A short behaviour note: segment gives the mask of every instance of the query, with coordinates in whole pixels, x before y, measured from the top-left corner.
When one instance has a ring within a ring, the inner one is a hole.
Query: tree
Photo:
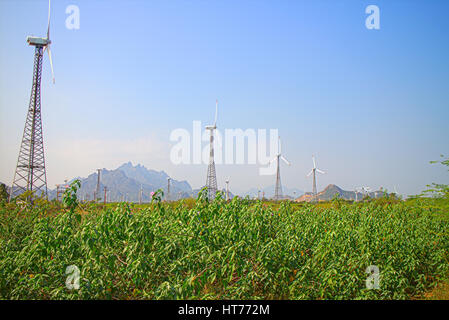
[[[0,201],[8,201],[9,197],[9,193],[8,193],[6,185],[2,183],[0,183]]]
[[[449,199],[449,185],[433,183],[431,183],[433,184],[426,186],[430,188],[422,193],[431,195],[435,197]],[[430,161],[431,164],[440,164],[445,166],[448,167],[448,172],[449,170],[449,158],[445,158],[444,154],[439,156],[443,159],[434,161]]]

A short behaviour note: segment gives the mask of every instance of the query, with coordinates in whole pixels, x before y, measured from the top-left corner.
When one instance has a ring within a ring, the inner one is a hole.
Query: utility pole
[[[166,201],[169,201],[170,199],[170,182],[171,178],[167,178],[167,190]]]
[[[57,191],[56,197],[56,199],[59,203],[59,199],[60,185],[59,184],[56,184],[56,193]]]
[[[261,190],[258,190],[258,200],[260,200],[260,198]]]
[[[231,200],[229,198],[229,179],[228,179],[225,181],[226,185],[226,201],[227,201]]]
[[[139,193],[139,204],[142,204],[142,183],[141,186]]]
[[[97,169],[98,174],[97,175],[97,182],[96,193],[95,191],[96,196],[95,201],[98,202],[100,195],[100,177],[101,169]],[[98,200],[97,198],[98,196]]]
[[[64,193],[68,188],[69,186],[67,184],[67,180],[64,180],[65,184],[64,185],[58,184],[56,184],[56,192],[57,192],[56,196],[56,200],[59,201],[60,201],[60,195]]]

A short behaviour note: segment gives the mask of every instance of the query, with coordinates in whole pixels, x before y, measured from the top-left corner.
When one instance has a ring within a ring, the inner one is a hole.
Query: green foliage
[[[160,203],[162,200],[164,196],[164,194],[163,189],[158,189],[156,192],[152,193],[152,197],[151,202]]]
[[[2,184],[0,184],[0,202],[8,201],[9,197],[9,193],[7,191],[6,185]]]
[[[64,210],[47,206],[21,207],[18,203],[0,204],[0,299],[349,299],[407,299],[432,287],[449,272],[449,219],[438,219],[422,200],[408,203],[391,199],[351,204],[338,200],[331,202],[328,207],[310,204],[297,204],[287,201],[272,203],[234,198],[227,203],[219,193],[214,201],[209,202],[200,195],[195,203],[183,201],[168,203],[159,202],[156,195],[152,204],[139,207],[125,203],[105,207],[93,204],[82,208],[75,197],[79,183],[74,182],[64,196]],[[80,290],[68,290],[65,285],[66,278],[65,269],[71,265],[77,266],[81,271]],[[371,265],[377,265],[381,273],[380,290],[367,290],[365,269]]]
[[[448,172],[449,170],[449,158],[444,159],[444,157],[444,155],[440,155],[441,159],[442,157],[443,159],[441,160],[432,161],[429,163],[434,164],[438,163],[448,167]]]
[[[65,191],[63,195],[63,199],[62,202],[65,206],[65,207],[69,209],[70,212],[74,212],[78,205],[79,204],[77,198],[77,190],[81,187],[81,183],[78,179],[74,181],[70,184],[70,185]]]
[[[427,186],[429,189],[425,190],[422,195],[430,195],[437,198],[442,198],[449,199],[449,185],[433,183],[432,184]],[[432,161],[429,162],[432,164],[440,164],[445,166],[448,167],[448,172],[449,170],[449,158],[444,159],[444,155],[441,155],[442,160]]]

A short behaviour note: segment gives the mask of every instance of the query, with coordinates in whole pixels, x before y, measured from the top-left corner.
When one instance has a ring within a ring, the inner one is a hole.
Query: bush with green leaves
[[[99,209],[95,204],[85,207],[76,201],[76,182],[64,195],[64,206],[55,211],[41,205],[22,209],[14,203],[0,205],[0,298],[5,299],[408,299],[431,288],[449,273],[449,221],[436,218],[426,207],[402,202],[372,202],[353,204],[337,201],[324,209],[312,204],[296,205],[286,201],[271,206],[263,202],[235,198],[227,203],[219,193],[214,201],[208,201],[201,191],[194,205],[188,205],[183,201],[165,204],[156,196],[153,202],[143,207],[125,203]],[[380,289],[366,289],[366,267],[376,264],[380,271]],[[80,273],[80,290],[69,290],[66,286],[66,267],[76,265]]]

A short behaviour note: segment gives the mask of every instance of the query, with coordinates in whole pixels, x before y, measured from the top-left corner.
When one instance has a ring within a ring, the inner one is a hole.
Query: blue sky
[[[176,179],[186,179],[196,188],[205,183],[206,165],[174,165],[169,162],[170,132],[178,127],[192,130],[192,120],[201,120],[204,126],[213,120],[215,98],[220,101],[219,128],[278,128],[283,141],[283,151],[293,166],[281,168],[283,185],[310,191],[312,182],[305,175],[310,171],[312,154],[316,154],[318,166],[328,173],[318,178],[319,190],[332,182],[348,190],[363,185],[393,189],[394,185],[402,194],[417,194],[430,182],[449,183],[449,172],[428,162],[449,153],[449,18],[449,3],[445,1],[422,1],[414,0],[368,1],[191,1],[53,0],[52,5],[52,49],[56,83],[52,86],[48,59],[45,55],[42,83],[42,106],[49,187],[67,178],[87,175],[99,167],[114,168],[126,161],[165,171]],[[0,148],[2,155],[0,166],[0,181],[10,183],[13,176],[29,99],[32,78],[33,50],[25,41],[28,35],[44,36],[46,30],[47,0],[0,0],[0,35],[4,44],[0,53]],[[217,165],[218,185],[223,187],[225,177],[231,177],[231,190],[240,191],[274,184],[275,176],[258,176],[259,166]],[[379,5],[381,30],[368,30],[365,26],[365,7],[371,4]],[[80,7],[80,30],[69,30],[65,27],[66,7],[74,3]]]

